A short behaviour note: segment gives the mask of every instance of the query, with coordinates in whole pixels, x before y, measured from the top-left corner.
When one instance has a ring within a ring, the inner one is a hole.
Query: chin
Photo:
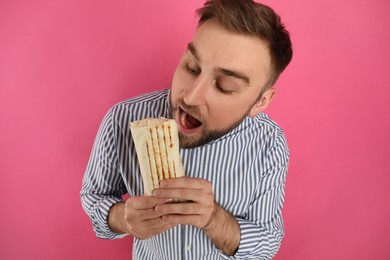
[[[186,135],[182,133],[179,130],[179,146],[182,148],[188,149],[189,148],[195,148],[204,144],[201,139],[202,139],[201,137],[193,135]]]

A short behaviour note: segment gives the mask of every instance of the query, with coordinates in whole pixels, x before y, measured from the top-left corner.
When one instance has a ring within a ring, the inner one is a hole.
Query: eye
[[[225,89],[224,87],[220,85],[220,83],[216,80],[214,83],[215,86],[217,90],[223,94],[229,95],[233,93],[233,91]]]
[[[199,75],[200,73],[200,69],[199,69],[188,64],[186,64],[186,69],[190,74],[195,75]]]

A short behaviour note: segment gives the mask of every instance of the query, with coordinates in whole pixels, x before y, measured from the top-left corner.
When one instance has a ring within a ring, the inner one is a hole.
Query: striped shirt
[[[211,181],[216,202],[236,217],[241,229],[241,238],[238,250],[234,256],[226,256],[212,243],[201,229],[188,225],[180,225],[144,241],[134,238],[133,249],[133,259],[161,260],[188,259],[271,259],[277,252],[284,234],[282,211],[285,196],[284,189],[289,153],[285,137],[281,129],[263,112],[254,118],[246,117],[241,124],[220,138],[200,147],[189,149],[180,149],[181,158],[185,169],[186,176],[206,179]],[[143,194],[143,184],[129,125],[132,121],[147,118],[169,117],[169,90],[162,90],[136,97],[113,106],[107,113],[100,126],[82,184],[81,199],[83,207],[92,222],[97,237],[111,239],[124,237],[112,232],[108,226],[107,218],[110,207],[116,203],[123,201],[122,196],[127,193],[131,196],[139,196]]]

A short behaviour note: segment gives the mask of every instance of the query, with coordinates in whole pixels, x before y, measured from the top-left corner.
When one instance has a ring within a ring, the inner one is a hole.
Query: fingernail
[[[166,181],[162,180],[160,183],[160,188],[164,188],[167,184]]]

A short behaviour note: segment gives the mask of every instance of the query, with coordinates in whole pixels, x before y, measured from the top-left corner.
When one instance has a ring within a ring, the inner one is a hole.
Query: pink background
[[[0,259],[131,259],[131,238],[109,241],[95,238],[89,220],[81,208],[79,196],[81,181],[99,124],[107,109],[115,103],[141,93],[168,87],[175,67],[195,29],[194,9],[202,5],[203,0],[102,1],[82,0],[1,0],[0,5],[0,216]],[[389,1],[382,0],[304,0],[278,1],[267,0],[282,16],[292,35],[295,53],[293,62],[277,84],[279,91],[268,113],[284,128],[292,154],[286,189],[285,218],[286,236],[276,259],[301,260],[355,259],[390,259],[389,235],[390,231],[390,162],[390,33]]]

